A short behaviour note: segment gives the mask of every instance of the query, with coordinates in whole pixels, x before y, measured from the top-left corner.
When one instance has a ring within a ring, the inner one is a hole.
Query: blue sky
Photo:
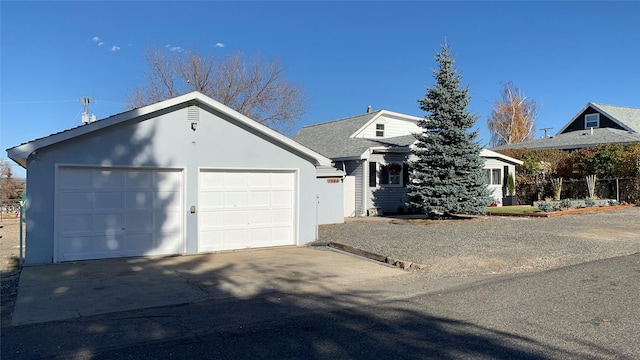
[[[305,117],[298,127],[363,113],[367,107],[423,116],[417,102],[433,84],[432,69],[436,68],[434,56],[446,38],[452,49],[465,86],[469,86],[472,99],[469,110],[478,115],[479,140],[483,145],[489,142],[486,120],[504,82],[512,81],[540,105],[536,128],[553,127],[554,134],[589,101],[640,108],[640,2],[458,2],[366,2],[265,2],[120,2],[25,2],[1,1],[0,6],[1,27],[0,60],[0,158],[6,158],[5,149],[33,139],[80,125],[83,108],[78,99],[88,96],[94,98],[89,110],[100,119],[124,111],[126,97],[136,85],[144,84],[144,52],[149,46],[197,50],[222,55],[236,51],[280,59],[288,68],[288,77],[302,84],[309,98]],[[25,172],[15,165],[16,174],[23,177]]]

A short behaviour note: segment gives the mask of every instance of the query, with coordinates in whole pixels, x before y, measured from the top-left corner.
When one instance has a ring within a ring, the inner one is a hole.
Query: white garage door
[[[182,172],[178,170],[155,170],[61,167],[58,172],[56,206],[56,229],[57,261],[153,255],[179,254],[184,252],[183,229]]]
[[[272,246],[295,245],[294,219],[295,177],[293,172],[263,171],[229,171],[201,170],[199,177],[199,236],[198,251],[202,252]]]

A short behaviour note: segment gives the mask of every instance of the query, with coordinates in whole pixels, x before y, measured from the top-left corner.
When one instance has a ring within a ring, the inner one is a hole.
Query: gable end
[[[622,130],[626,130],[616,122],[604,114],[590,106],[588,106],[585,110],[578,115],[570,124],[563,129],[561,133],[566,133],[574,131],[587,130],[589,129],[587,121],[587,115],[595,114],[599,114],[598,126],[593,128],[610,128]],[[591,121],[588,123],[592,123]]]

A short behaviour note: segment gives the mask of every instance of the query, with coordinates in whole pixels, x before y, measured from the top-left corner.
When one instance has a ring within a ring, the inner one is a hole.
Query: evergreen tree
[[[454,60],[451,55],[449,46],[445,43],[436,58],[440,68],[433,71],[436,82],[432,88],[428,88],[425,97],[419,100],[420,108],[428,114],[418,122],[423,131],[415,134],[416,142],[412,148],[415,158],[410,163],[412,181],[408,184],[409,204],[414,208],[420,209],[427,213],[452,214],[461,213],[486,213],[486,208],[491,202],[491,197],[483,175],[484,160],[480,157],[481,146],[476,142],[477,131],[469,131],[478,118],[467,110],[470,100],[467,88],[460,88],[461,77],[454,66]]]

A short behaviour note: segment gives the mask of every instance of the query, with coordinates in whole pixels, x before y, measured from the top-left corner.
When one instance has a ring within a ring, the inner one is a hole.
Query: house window
[[[376,124],[376,137],[384,137],[384,124]]]
[[[585,117],[585,129],[594,128],[598,128],[599,126],[599,113],[594,113],[596,114],[586,114]]]
[[[380,185],[402,185],[403,171],[403,165],[399,163],[390,163],[381,165],[380,170]]]
[[[484,169],[485,182],[489,185],[502,185],[502,169]]]

